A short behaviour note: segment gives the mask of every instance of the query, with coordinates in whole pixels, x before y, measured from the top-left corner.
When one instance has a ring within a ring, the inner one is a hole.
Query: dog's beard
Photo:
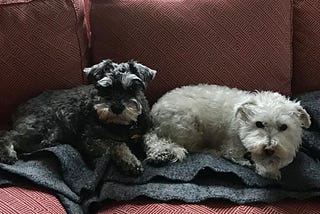
[[[105,123],[110,123],[122,125],[128,125],[133,122],[137,122],[138,117],[141,113],[142,112],[140,104],[132,105],[127,105],[123,112],[120,114],[114,114],[110,109],[108,105],[104,104],[96,104],[94,107],[96,110],[99,120]]]
[[[268,142],[267,137],[259,137],[253,138],[255,137],[251,136],[251,139],[242,139],[244,145],[247,150],[251,153],[251,157],[252,161],[257,162],[263,163],[277,168],[279,169],[282,168],[292,162],[294,157],[295,157],[297,149],[298,148],[293,145],[286,145],[286,146],[278,140],[276,139],[271,140],[271,143]],[[271,155],[267,155],[265,151],[265,148],[271,148],[275,152]]]

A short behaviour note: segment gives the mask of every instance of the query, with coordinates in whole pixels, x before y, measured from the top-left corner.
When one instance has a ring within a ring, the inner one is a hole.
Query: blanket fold
[[[289,165],[281,170],[282,174],[281,180],[276,181],[263,178],[255,173],[252,169],[238,165],[220,157],[216,157],[206,154],[189,154],[185,161],[166,165],[161,167],[156,167],[143,163],[145,170],[140,177],[130,177],[122,174],[107,155],[97,159],[95,169],[88,168],[78,152],[69,145],[60,145],[23,155],[21,160],[12,165],[0,164],[0,185],[21,185],[38,186],[52,191],[59,199],[68,213],[91,213],[109,200],[130,200],[140,196],[144,196],[165,201],[174,199],[189,202],[198,202],[213,198],[226,199],[239,204],[255,202],[273,202],[288,198],[304,199],[320,196],[320,91],[297,96],[312,117],[312,125],[310,129],[303,131],[303,144],[294,161]]]

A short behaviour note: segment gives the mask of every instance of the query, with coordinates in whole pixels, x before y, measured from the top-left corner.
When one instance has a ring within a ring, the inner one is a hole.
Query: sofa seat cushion
[[[106,201],[104,206],[99,210],[98,214],[105,214],[126,213],[135,214],[158,213],[165,213],[169,214],[174,213],[232,213],[237,214],[248,213],[252,214],[259,213],[271,214],[272,213],[317,213],[320,208],[319,199],[304,201],[287,200],[272,204],[268,204],[258,203],[246,205],[238,205],[230,202],[219,200],[210,200],[196,204],[190,204],[177,201],[165,202],[161,202],[150,199],[140,198],[132,201],[122,202]],[[37,189],[32,189],[20,187],[0,187],[0,213],[21,214],[29,213],[40,214],[40,213],[65,214],[66,212],[56,197],[45,191]]]
[[[142,62],[158,71],[157,77],[150,85],[148,92],[149,99],[153,101],[170,89],[183,85],[201,83],[207,83],[220,84],[252,90],[259,89],[265,89],[279,91],[285,94],[291,94],[291,19],[292,7],[291,0],[230,0],[180,1],[120,0],[111,1],[99,0],[91,0],[91,13],[92,51],[93,61],[97,62],[105,58],[112,58],[117,61],[127,60],[132,58]]]
[[[293,76],[292,89],[294,93],[299,93],[309,91],[320,90],[320,20],[320,2],[317,0],[294,0],[294,12],[293,25],[294,23],[293,42],[294,53],[293,57],[294,69]]]
[[[318,213],[320,206],[319,200],[307,201],[300,201],[288,200],[273,204],[268,204],[258,203],[246,205],[237,205],[227,201],[211,200],[197,204],[192,204],[182,203],[177,201],[165,202],[160,202],[152,200],[139,199],[129,202],[117,202],[109,204],[99,211],[99,214],[124,213],[136,214],[157,213],[164,213],[168,214],[179,213],[186,213],[217,214],[221,213],[244,214],[253,214],[262,213],[266,214],[285,213]]]
[[[29,213],[38,214],[42,213],[51,214],[64,214],[66,213],[64,209],[56,197],[45,191],[37,189],[33,189],[18,187],[12,186],[14,187],[0,187],[0,213],[7,214],[24,214]]]
[[[86,63],[87,39],[83,16],[83,0],[64,0],[60,1],[48,0],[0,0],[0,45],[1,49],[0,54],[0,119],[1,127],[10,120],[10,116],[17,105],[28,98],[37,94],[45,89],[51,89],[72,87],[83,83],[82,68]]]

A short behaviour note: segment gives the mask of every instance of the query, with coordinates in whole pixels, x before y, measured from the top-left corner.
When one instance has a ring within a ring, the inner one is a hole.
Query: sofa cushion
[[[65,88],[75,86],[83,83],[82,69],[86,62],[86,32],[83,19],[83,0],[64,0],[60,1],[48,0],[0,0],[0,45],[1,49],[0,54],[0,127],[7,123],[14,108],[20,103],[28,98],[37,94],[45,89]]]
[[[165,213],[169,214],[174,213],[232,213],[237,214],[248,213],[246,214],[263,213],[267,214],[276,213],[298,213],[298,211],[304,213],[317,213],[320,208],[319,200],[300,201],[292,200],[285,200],[279,203],[269,204],[258,203],[247,205],[238,205],[230,202],[219,200],[210,200],[196,204],[187,204],[179,201],[161,202],[149,199],[142,198],[131,201],[123,202],[114,202],[106,201],[104,206],[99,210],[98,214],[119,213],[141,214],[150,213]],[[0,190],[0,213],[31,213],[38,214],[42,213],[65,214],[66,212],[56,197],[45,191],[37,189],[32,189],[20,187],[1,187]]]
[[[195,204],[189,204],[176,201],[166,202],[162,202],[151,200],[140,199],[128,202],[120,202],[110,203],[100,210],[98,214],[117,213],[144,214],[147,213],[164,213],[168,214],[175,213],[190,213],[213,214],[225,213],[240,214],[253,214],[262,213],[266,214],[295,213],[318,213],[320,206],[319,200],[302,201],[290,200],[285,200],[278,203],[269,204],[257,203],[245,205],[238,205],[230,202],[219,200],[208,200],[208,201]]]
[[[65,214],[66,212],[60,203],[57,198],[48,192],[43,190],[11,186],[13,187],[0,187],[0,213],[7,214],[22,214],[29,213],[38,214],[42,213],[53,214]]]
[[[133,58],[159,71],[157,76],[150,86],[148,92],[149,98],[153,101],[170,89],[182,85],[200,83],[207,83],[220,84],[252,90],[257,89],[266,89],[279,91],[285,94],[290,94],[291,88],[291,15],[292,9],[291,0],[229,0],[183,1],[117,0],[113,1],[97,0],[91,0],[92,4],[91,11],[91,21],[93,62],[97,62],[105,58],[111,58],[117,61],[127,60]]]
[[[294,0],[294,17],[293,21],[294,25],[293,42],[294,53],[293,57],[294,67],[292,89],[294,93],[299,93],[303,92],[316,90],[320,90],[320,21],[320,2],[317,0]]]

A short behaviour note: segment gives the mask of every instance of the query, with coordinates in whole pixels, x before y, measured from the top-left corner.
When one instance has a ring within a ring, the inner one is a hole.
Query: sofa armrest
[[[83,83],[82,69],[86,64],[87,42],[87,36],[84,23],[83,10],[83,0],[64,0],[60,1],[46,0],[17,0],[3,1],[0,1],[0,27],[1,31],[0,36],[0,123],[2,127],[7,125],[11,115],[16,106],[23,101],[37,94],[46,89],[66,88],[75,86]]]

